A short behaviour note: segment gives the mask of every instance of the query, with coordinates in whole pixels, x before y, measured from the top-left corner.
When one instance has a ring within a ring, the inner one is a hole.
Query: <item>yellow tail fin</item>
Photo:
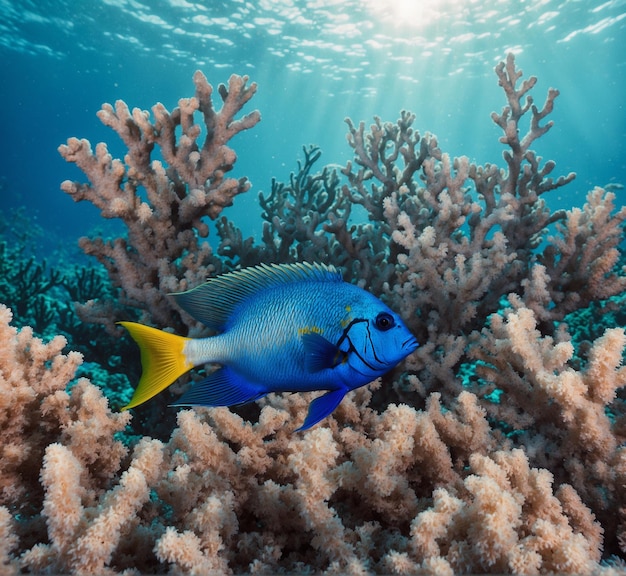
[[[128,330],[131,336],[139,344],[141,355],[142,375],[131,400],[122,410],[126,410],[138,406],[156,395],[172,384],[175,380],[193,367],[184,354],[185,343],[191,339],[132,322],[118,322]]]

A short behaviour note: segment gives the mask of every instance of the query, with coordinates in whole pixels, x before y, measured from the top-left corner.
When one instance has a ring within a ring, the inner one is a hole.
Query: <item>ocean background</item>
[[[0,0],[0,148],[0,206],[5,219],[20,209],[25,225],[39,228],[38,250],[45,256],[60,248],[78,254],[77,238],[105,225],[96,209],[87,203],[76,204],[58,188],[63,179],[86,181],[83,173],[62,159],[56,149],[70,137],[88,138],[92,145],[104,140],[113,154],[121,158],[125,151],[117,135],[102,125],[95,115],[103,103],[122,99],[130,106],[149,110],[158,101],[171,110],[180,98],[194,95],[193,72],[201,69],[215,88],[233,73],[248,75],[260,88],[244,112],[260,109],[262,122],[229,142],[239,156],[232,175],[249,177],[254,187],[224,213],[248,234],[260,236],[258,192],[269,192],[272,176],[284,182],[303,157],[302,145],[317,144],[324,151],[320,164],[343,164],[351,158],[344,117],[370,124],[374,115],[394,122],[403,108],[416,113],[415,129],[436,134],[443,151],[505,166],[497,127],[490,118],[491,111],[500,111],[506,101],[492,69],[509,52],[515,52],[517,67],[540,79],[533,93],[537,104],[542,106],[549,86],[561,90],[552,117],[554,128],[534,146],[543,158],[557,161],[555,175],[579,174],[575,181],[545,197],[552,209],[583,205],[586,192],[593,186],[626,183],[626,1],[571,0],[268,0],[258,1],[116,0],[26,1]],[[625,204],[626,192],[618,188],[618,205]]]

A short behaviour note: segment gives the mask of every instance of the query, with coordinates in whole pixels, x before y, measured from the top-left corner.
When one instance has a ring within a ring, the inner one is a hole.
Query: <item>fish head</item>
[[[338,346],[346,355],[346,360],[352,370],[371,380],[387,372],[395,366],[418,347],[418,342],[398,314],[389,309],[383,302],[372,296],[363,304],[352,307],[352,314],[350,319],[346,324]]]

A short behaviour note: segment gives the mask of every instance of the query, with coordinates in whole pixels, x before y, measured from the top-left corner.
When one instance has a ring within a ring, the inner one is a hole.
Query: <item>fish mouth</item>
[[[413,335],[406,340],[402,343],[402,349],[403,349],[407,350],[409,354],[410,353],[414,351],[414,350],[418,348],[419,344],[417,340]]]

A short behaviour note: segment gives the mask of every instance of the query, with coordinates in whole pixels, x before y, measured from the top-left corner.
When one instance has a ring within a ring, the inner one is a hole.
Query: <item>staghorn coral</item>
[[[17,242],[0,241],[0,301],[11,304],[17,322],[21,325],[31,325],[37,333],[41,334],[45,333],[55,317],[57,311],[50,296],[58,286],[65,284],[66,280],[61,270],[53,267],[49,268],[45,259],[39,262],[35,256],[25,257],[26,246]]]
[[[594,516],[580,491],[547,468],[532,467],[530,451],[516,448],[491,427],[476,395],[465,390],[448,412],[442,410],[439,395],[433,395],[425,412],[406,405],[388,405],[380,414],[371,408],[372,390],[361,388],[348,397],[324,425],[303,434],[290,433],[308,400],[298,395],[265,398],[258,421],[253,424],[224,408],[179,411],[178,424],[167,444],[145,437],[121,463],[116,455],[104,481],[85,457],[84,446],[73,441],[80,433],[91,447],[94,424],[54,438],[38,456],[44,496],[17,515],[15,499],[5,499],[0,507],[0,534],[6,535],[0,558],[5,568],[90,574],[115,573],[130,568],[143,572],[194,573],[276,573],[308,570],[332,573],[464,573],[471,572],[524,573],[590,573],[598,571],[605,531],[616,528]],[[595,345],[609,357],[588,367],[599,390],[598,403],[610,402],[612,389],[625,372],[614,359],[625,343],[610,332]],[[593,477],[599,489],[619,499],[625,468],[623,454],[612,479]],[[498,338],[494,342],[517,349],[521,340],[529,347],[537,340],[532,331],[524,330],[508,339]],[[551,358],[560,354],[559,344],[543,341],[540,355],[549,370]],[[120,417],[104,410],[98,414],[99,429],[118,427]],[[92,385],[83,383],[89,394],[96,393]],[[517,325],[509,319],[511,335]],[[538,370],[542,361],[532,358]],[[533,314],[527,308],[517,314]],[[109,447],[117,444],[108,436]]]
[[[553,163],[543,163],[530,147],[550,129],[546,121],[558,92],[551,90],[541,110],[529,98],[535,79],[523,81],[511,56],[495,69],[508,103],[493,119],[502,129],[506,168],[472,165],[467,158],[453,159],[438,149],[436,137],[412,130],[413,115],[404,112],[396,124],[376,120],[370,131],[349,122],[349,141],[356,158],[342,170],[311,170],[318,152],[305,148],[305,161],[288,181],[263,197],[266,225],[262,245],[243,239],[232,222],[220,218],[223,262],[211,255],[216,269],[258,258],[317,258],[323,245],[333,262],[347,264],[346,276],[379,292],[404,315],[424,344],[406,364],[408,375],[391,375],[351,394],[323,424],[303,434],[291,433],[311,397],[305,394],[266,397],[250,421],[225,408],[179,412],[175,430],[161,442],[146,437],[130,454],[113,436],[129,418],[110,413],[102,396],[84,379],[65,391],[78,357],[60,354],[59,340],[44,346],[26,328],[19,333],[8,325],[9,313],[0,307],[0,335],[12,344],[0,360],[3,376],[15,396],[33,394],[43,382],[54,381],[54,392],[36,397],[25,414],[1,406],[16,441],[28,447],[24,475],[7,477],[28,495],[26,503],[10,496],[0,503],[0,566],[8,571],[31,570],[79,573],[153,572],[182,573],[278,573],[306,571],[336,573],[599,573],[612,554],[626,555],[626,418],[624,353],[626,338],[622,329],[608,329],[585,348],[575,349],[562,318],[590,302],[622,293],[626,282],[618,261],[626,210],[615,208],[613,192],[593,189],[583,210],[550,212],[542,195],[569,182],[573,177],[551,179]],[[347,223],[356,204],[369,215],[366,223]],[[3,471],[17,452],[1,455]],[[164,324],[175,328],[180,318],[172,313]],[[529,117],[527,133],[519,125]],[[192,266],[187,281],[200,269]]]
[[[550,161],[541,166],[540,158],[528,147],[550,129],[552,123],[540,124],[552,110],[558,91],[550,90],[543,108],[539,110],[528,95],[524,105],[520,100],[537,82],[532,77],[516,89],[521,73],[515,69],[513,55],[495,69],[509,102],[500,115],[491,116],[504,131],[501,142],[510,148],[503,153],[509,170],[502,170],[493,165],[475,166],[465,157],[451,159],[445,154],[434,153],[423,160],[422,187],[413,181],[414,192],[401,193],[404,171],[395,170],[396,189],[371,187],[381,198],[392,241],[401,247],[393,279],[384,288],[391,305],[408,311],[405,318],[424,345],[409,360],[414,389],[423,394],[435,389],[453,397],[460,391],[459,369],[467,359],[472,331],[481,329],[489,316],[500,308],[502,300],[510,294],[520,294],[525,305],[535,310],[544,331],[551,333],[555,322],[573,310],[624,291],[626,279],[616,266],[626,208],[615,209],[613,193],[597,188],[590,193],[585,208],[551,213],[542,195],[571,181],[573,174],[554,180],[548,176],[555,167]],[[370,146],[357,145],[359,162],[369,167],[362,175],[353,176],[358,183],[373,176],[375,167],[388,163],[379,150],[391,148],[381,138],[378,126],[369,137]],[[405,156],[410,156],[406,121],[398,123],[399,131],[387,126],[388,139],[405,148]],[[520,141],[521,122],[528,113],[531,117],[529,129]],[[549,236],[547,227],[556,223],[556,233]]]
[[[0,304],[0,340],[3,344],[0,354],[0,424],[3,440],[0,446],[0,504],[12,504],[17,511],[35,504],[41,492],[38,479],[43,453],[48,443],[58,440],[75,447],[82,464],[92,469],[98,478],[106,480],[114,473],[126,451],[121,443],[113,441],[112,434],[124,429],[129,419],[125,414],[111,415],[102,393],[85,379],[78,379],[70,394],[65,389],[82,362],[82,355],[76,352],[60,353],[66,345],[66,339],[59,335],[47,343],[33,336],[31,327],[24,327],[19,332],[9,324],[13,313],[5,306]]]
[[[424,563],[426,559],[448,564],[453,573],[482,572],[529,573],[546,572],[569,573],[590,573],[600,557],[602,530],[571,487],[564,484],[553,495],[551,474],[546,470],[530,468],[525,454],[520,450],[494,452],[490,457],[475,454],[470,457],[470,473],[464,480],[461,498],[444,488],[434,490],[432,507],[418,514],[411,524],[410,552]]]
[[[473,357],[481,361],[476,372],[486,381],[482,394],[496,387],[507,397],[506,406],[492,405],[487,408],[502,423],[521,434],[520,444],[525,446],[536,462],[554,471],[557,479],[571,484],[613,534],[619,522],[625,530],[624,518],[616,518],[614,510],[625,510],[624,475],[626,414],[623,399],[617,396],[618,391],[626,386],[626,367],[622,366],[623,352],[626,347],[626,335],[622,328],[609,329],[595,341],[589,351],[587,365],[579,372],[568,366],[574,352],[570,337],[563,328],[554,338],[548,336],[542,337],[537,328],[537,319],[529,308],[506,312],[505,318],[495,314],[472,348]]]
[[[247,266],[261,263],[280,262],[284,263],[305,260],[313,261],[326,259],[332,248],[325,224],[328,219],[340,217],[346,222],[350,214],[350,204],[340,192],[337,171],[329,167],[324,167],[320,173],[310,173],[322,154],[318,146],[303,147],[304,162],[298,161],[298,171],[290,174],[289,183],[282,183],[273,178],[270,192],[266,197],[261,191],[259,198],[263,218],[262,244],[256,244],[253,238],[244,239],[236,225],[224,216],[217,223],[217,231],[221,241],[217,251],[228,266],[234,268],[238,262]],[[337,254],[332,259],[342,258]]]
[[[218,91],[223,103],[219,112],[214,109],[212,101],[213,88],[199,70],[193,78],[196,89],[195,97],[182,99],[171,113],[160,103],[153,106],[154,124],[150,120],[148,112],[135,109],[131,112],[123,101],[117,101],[115,107],[105,103],[98,114],[99,119],[118,134],[129,150],[124,160],[112,159],[105,143],[99,143],[94,154],[88,141],[72,138],[58,149],[64,159],[77,165],[89,177],[90,184],[66,181],[60,187],[76,201],[88,200],[100,209],[103,218],[120,218],[128,229],[128,237],[106,241],[102,238],[81,238],[80,244],[85,253],[95,256],[106,268],[115,286],[122,287],[124,300],[147,311],[152,319],[160,324],[175,323],[180,332],[187,329],[182,321],[175,322],[178,312],[163,295],[202,281],[216,266],[210,247],[199,239],[208,235],[208,227],[203,217],[216,218],[225,206],[231,205],[234,196],[247,191],[251,185],[245,178],[237,179],[225,177],[236,161],[235,152],[226,145],[235,135],[256,125],[261,117],[257,110],[239,119],[234,118],[256,92],[256,83],[246,87],[248,76],[231,75],[227,86],[219,85]],[[94,303],[80,309],[85,319],[103,319],[98,307]],[[165,162],[151,159],[156,146]],[[201,114],[204,127],[194,121],[196,113]],[[204,142],[197,141],[205,129]]]

